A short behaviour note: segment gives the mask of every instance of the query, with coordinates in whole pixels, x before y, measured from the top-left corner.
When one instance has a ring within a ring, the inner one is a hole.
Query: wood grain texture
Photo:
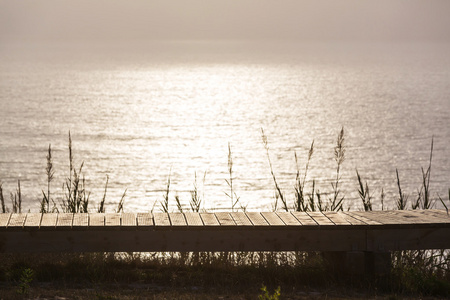
[[[369,218],[363,214],[362,215],[357,212],[353,212],[355,211],[351,212],[342,212],[345,214],[362,222],[363,222],[368,225],[382,225],[382,223],[375,220],[371,218]]]
[[[171,225],[169,215],[168,213],[154,213],[153,216],[153,218],[155,226],[168,227],[172,226]]]
[[[42,218],[40,228],[44,228],[51,229],[55,227],[56,227],[58,214],[54,213],[46,213],[42,215]]]
[[[215,213],[216,216],[218,221],[221,226],[235,226],[236,224],[232,217],[231,217],[230,213],[226,212],[218,212],[220,213]]]
[[[287,226],[301,226],[302,224],[289,212],[277,212],[277,214]]]
[[[9,222],[11,215],[10,213],[3,213],[1,214],[0,215],[0,228],[6,228]]]
[[[89,214],[89,227],[104,227],[105,225],[105,214],[103,213],[91,213],[93,214]]]
[[[202,220],[200,214],[195,212],[186,212],[185,215],[186,221],[188,226],[195,227],[200,227],[204,225]]]
[[[170,221],[172,226],[187,226],[187,223],[184,214],[180,213],[170,213],[169,215]]]
[[[105,221],[105,226],[110,227],[120,227],[121,225],[121,215],[118,213],[107,213],[109,214],[105,214],[105,218],[104,223]]]
[[[307,226],[318,226],[318,223],[310,216],[305,212],[292,212],[292,214],[302,225]]]
[[[286,226],[286,225],[275,212],[261,212],[261,214],[270,226]]]
[[[250,220],[248,219],[247,215],[243,212],[231,212],[230,214],[237,226],[252,226],[252,224]]]
[[[77,213],[79,214],[74,214],[73,219],[73,227],[81,229],[87,228],[89,225],[89,215],[86,213]]]
[[[247,216],[250,220],[254,226],[269,226],[269,224],[259,212],[246,212]]]
[[[41,213],[28,213],[23,227],[30,228],[34,227],[39,228],[40,226],[42,215]]]
[[[349,221],[345,219],[341,213],[335,212],[323,212],[324,215],[336,225],[352,225]]]
[[[432,209],[428,210],[416,210],[419,212],[429,211],[429,214],[448,220],[450,220],[450,213],[444,210]]]
[[[139,227],[143,227],[154,226],[153,214],[151,213],[138,213],[137,216],[137,224]]]
[[[59,213],[57,219],[57,227],[72,227],[73,222],[74,214],[70,213]]]
[[[121,226],[126,227],[130,226],[132,227],[137,225],[137,219],[135,214],[131,213],[122,213],[121,216]]]
[[[8,226],[8,228],[21,227],[23,227],[26,219],[26,214],[22,213],[18,213],[20,214],[12,214],[9,221]]]
[[[407,211],[416,214],[428,221],[436,223],[448,223],[450,220],[450,216],[443,210],[416,210],[412,211]]]
[[[209,213],[200,213],[200,215],[205,226],[220,226],[219,222],[216,217],[215,214]]]
[[[335,225],[334,223],[321,212],[307,212],[310,217],[313,218],[316,223],[320,226],[330,226]]]
[[[342,217],[346,220],[351,224],[355,226],[366,226],[370,225],[344,212],[339,212],[340,216]]]

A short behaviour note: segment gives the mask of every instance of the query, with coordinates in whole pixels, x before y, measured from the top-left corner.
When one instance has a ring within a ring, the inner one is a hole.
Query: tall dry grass
[[[114,280],[124,275],[129,280],[144,280],[152,282],[168,281],[173,280],[172,275],[180,270],[191,273],[190,278],[184,278],[185,282],[193,283],[192,277],[204,284],[222,280],[230,285],[232,281],[247,282],[254,278],[258,278],[258,286],[262,281],[273,284],[314,284],[318,282],[341,279],[331,279],[321,255],[316,252],[227,252],[218,253],[202,252],[200,253],[108,253],[60,255],[52,258],[54,263],[41,264],[42,261],[25,261],[35,270],[37,278],[44,279],[63,277],[70,280],[82,273],[79,278],[85,278],[87,273],[93,280]],[[261,135],[276,193],[274,209],[306,211],[342,210],[345,197],[341,190],[341,173],[345,157],[345,133],[343,127],[338,134],[334,151],[336,171],[329,195],[325,201],[325,195],[317,191],[315,178],[308,178],[310,163],[314,157],[314,141],[310,144],[305,166],[301,167],[298,162],[298,155],[294,152],[297,169],[292,204],[287,198],[277,181],[271,160],[268,138],[261,129]],[[401,251],[393,253],[393,268],[386,284],[388,290],[403,293],[414,293],[450,296],[450,255],[447,249],[427,251]],[[54,199],[52,190],[53,176],[52,150],[49,144],[46,158],[47,162],[45,172],[47,180],[47,185],[39,204],[41,213],[60,211],[78,213],[89,212],[91,203],[84,177],[83,163],[76,169],[74,165],[74,156],[71,136],[69,132],[69,173],[63,184],[64,194],[63,199]],[[421,185],[414,195],[406,194],[402,187],[399,171],[396,169],[398,194],[396,199],[397,209],[431,209],[439,202],[447,209],[450,202],[450,188],[448,199],[439,195],[434,197],[430,188],[434,140],[432,139],[428,166],[422,169]],[[184,205],[179,196],[171,192],[171,173],[169,172],[165,193],[159,203],[163,212],[169,212],[171,198],[175,198],[177,211],[201,211],[205,199],[198,183],[196,173],[188,205]],[[226,194],[230,201],[232,211],[239,209],[244,209],[236,192],[231,144],[228,148],[228,174]],[[362,175],[356,169],[356,175],[358,191],[364,210],[371,211],[375,200],[368,182],[364,180]],[[0,200],[2,212],[21,212],[22,194],[20,180],[16,190],[11,196],[11,211],[5,202],[4,190],[0,181]],[[0,280],[15,280],[13,274],[20,269],[19,265],[6,264],[0,267]],[[95,211],[106,212],[107,193],[109,178],[107,176],[103,197]],[[206,270],[220,270],[228,275],[228,279],[208,273],[208,278],[200,274]],[[115,211],[123,212],[126,189]],[[381,208],[384,209],[385,195],[383,189],[380,196]],[[203,177],[203,187],[206,176],[206,171]],[[126,270],[123,274],[119,268]],[[260,272],[266,275],[260,277]]]

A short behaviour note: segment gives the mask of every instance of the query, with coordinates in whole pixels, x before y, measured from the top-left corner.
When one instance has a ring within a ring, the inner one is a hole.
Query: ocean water
[[[229,144],[233,161],[233,186],[241,204],[251,210],[273,208],[275,202],[273,181],[262,137],[262,128],[267,138],[273,171],[289,203],[293,205],[293,190],[297,168],[294,153],[297,153],[299,169],[304,173],[309,147],[314,140],[314,151],[307,176],[307,191],[311,190],[312,179],[326,200],[336,176],[334,149],[339,131],[343,126],[345,133],[346,158],[341,168],[341,192],[346,198],[345,208],[360,209],[356,168],[369,186],[375,208],[380,208],[381,190],[386,193],[384,207],[393,208],[397,199],[396,172],[398,168],[403,190],[411,201],[416,198],[422,177],[421,168],[428,167],[432,137],[434,141],[430,186],[433,198],[440,196],[447,200],[450,183],[450,46],[446,44],[419,44],[353,45],[216,42],[163,42],[120,45],[34,44],[0,44],[0,179],[6,200],[20,180],[25,210],[37,211],[46,185],[46,157],[49,144],[52,148],[55,173],[51,191],[57,204],[61,198],[63,184],[69,173],[68,134],[70,130],[76,167],[84,162],[83,170],[93,210],[103,196],[107,175],[109,179],[106,197],[108,210],[113,211],[125,190],[125,211],[141,211],[158,210],[170,177],[170,209],[176,210],[174,198],[178,196],[186,210],[196,185],[204,209],[230,209],[228,164]]]

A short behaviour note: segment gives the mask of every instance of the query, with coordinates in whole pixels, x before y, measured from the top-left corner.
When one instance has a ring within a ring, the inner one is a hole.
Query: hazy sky
[[[300,41],[307,40],[439,40],[450,41],[450,0],[208,0],[130,0],[53,0],[28,1],[16,0],[0,0],[0,41],[9,39],[22,40],[112,40],[137,39],[142,40],[167,39],[284,39]]]

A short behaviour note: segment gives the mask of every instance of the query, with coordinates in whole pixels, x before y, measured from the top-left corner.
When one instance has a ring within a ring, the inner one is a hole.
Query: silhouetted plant
[[[226,182],[230,190],[230,192],[229,193],[225,192],[226,195],[230,198],[231,202],[231,209],[233,212],[235,208],[238,203],[239,203],[240,197],[238,197],[234,189],[233,184],[234,177],[233,176],[233,161],[231,148],[231,144],[229,142],[228,144],[228,167],[229,179],[225,179]]]
[[[367,181],[365,182],[365,186],[363,183],[360,175],[358,171],[359,170],[356,170],[359,187],[358,191],[361,201],[362,199],[364,210],[367,211],[372,211],[372,205],[371,201],[372,197],[370,196],[369,187]]]
[[[119,201],[118,206],[116,212],[117,213],[123,212],[123,207],[126,194],[127,190],[126,188],[124,192],[122,195],[121,199]]]
[[[399,175],[398,169],[396,169],[397,183],[398,190],[399,196],[396,202],[398,211],[399,210],[403,210],[406,209],[407,201],[408,196],[404,194],[401,188],[400,180]]]
[[[440,201],[443,205],[447,212],[448,215],[449,213],[449,211],[447,205],[445,203],[444,198],[443,200],[439,194],[438,197]],[[448,202],[450,202],[450,187],[448,190]]]
[[[160,202],[162,211],[166,213],[170,212],[169,211],[169,199],[170,187],[171,169],[169,172],[166,188],[165,193],[163,196],[163,200],[164,201]]]
[[[183,213],[184,210],[183,209],[180,198],[177,194],[175,197],[175,199],[176,203],[178,211],[178,212]]]
[[[340,172],[341,166],[345,159],[344,135],[344,128],[342,127],[340,132],[338,136],[336,145],[334,149],[334,158],[337,164],[336,173],[336,177],[334,183],[332,183],[333,193],[333,197],[330,202],[330,210],[335,211],[340,211],[344,208],[342,206],[343,204],[344,196],[340,197],[340,185],[339,187],[341,177]]]
[[[82,172],[82,169],[84,165],[84,162],[82,162],[78,171],[73,167],[73,162],[72,141],[70,131],[69,132],[69,177],[67,178],[63,188],[65,192],[65,198],[62,205],[63,211],[71,213],[87,213],[88,211],[89,198],[90,194],[86,190],[85,178]]]
[[[49,144],[47,158],[46,156],[47,162],[46,168],[47,182],[47,195],[42,189],[43,196],[43,200],[42,198],[40,212],[42,213],[49,212],[50,210],[50,201],[52,201],[50,192],[51,188],[51,183],[53,179],[54,173],[53,167],[52,156],[51,144]],[[55,206],[54,203],[53,201],[53,205]]]
[[[419,191],[418,192],[417,197],[415,203],[412,204],[412,208],[415,209],[420,208],[424,209],[428,209],[434,205],[434,202],[431,198],[429,186],[430,185],[431,169],[433,151],[434,137],[433,139],[432,137],[430,154],[428,167],[426,171],[424,171],[423,167],[421,168],[422,176],[422,183]]]
[[[99,206],[97,212],[100,213],[104,213],[105,211],[104,205],[106,200],[107,189],[109,180],[109,176],[107,174],[106,179],[106,181],[104,191],[102,200],[100,201]]]
[[[12,212],[15,213],[21,213],[22,205],[22,196],[21,189],[20,180],[18,180],[18,185],[17,189],[15,193],[10,193],[10,196],[12,204]]]
[[[5,202],[4,198],[3,193],[2,183],[0,181],[0,201],[2,209],[2,213],[6,213],[7,211],[6,207],[5,206]]]
[[[314,152],[314,140],[313,140],[310,147],[303,177],[301,177],[297,154],[298,153],[294,152],[295,159],[297,171],[296,174],[296,183],[294,188],[295,192],[295,198],[294,211],[308,211],[308,204],[306,203],[305,188],[306,180],[308,172],[311,159]],[[312,195],[314,198],[314,185],[313,183],[312,191]]]
[[[381,190],[380,200],[381,204],[381,208],[382,212],[384,210],[384,206],[385,194],[383,187]]]
[[[190,206],[192,211],[195,212],[199,212],[201,207],[202,199],[202,197],[200,196],[197,184],[197,180],[196,171],[194,174],[195,179],[194,180],[194,189],[190,191],[191,195]],[[205,171],[203,178],[203,188],[206,176],[206,172]]]
[[[285,211],[289,211],[287,204],[287,200],[286,200],[280,187],[279,186],[274,173],[271,160],[270,158],[268,142],[267,137],[264,132],[263,128],[261,128],[261,132],[263,144],[266,151],[268,161],[271,173],[274,183],[276,192],[275,196],[276,200],[274,208],[274,210],[277,210],[277,207],[278,199],[280,199],[282,203],[282,207]]]

